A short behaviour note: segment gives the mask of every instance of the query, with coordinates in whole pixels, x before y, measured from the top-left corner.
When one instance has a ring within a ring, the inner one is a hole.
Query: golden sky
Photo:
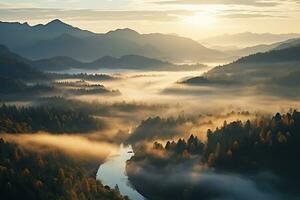
[[[78,27],[96,32],[106,32],[113,29],[122,28],[131,28],[136,30],[141,33],[157,32],[168,33],[173,33],[197,39],[228,33],[248,32],[253,32],[262,33],[266,32],[277,33],[300,33],[300,0],[1,0],[0,5],[0,21],[13,21],[28,22],[33,25],[40,23],[46,23],[54,18],[58,18],[66,22]]]

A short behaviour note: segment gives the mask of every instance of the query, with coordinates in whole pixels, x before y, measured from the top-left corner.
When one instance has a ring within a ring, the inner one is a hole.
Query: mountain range
[[[300,70],[300,46],[294,46],[287,48],[280,49],[276,49],[263,53],[258,53],[241,58],[234,62],[227,65],[217,67],[208,72],[206,75],[209,79],[220,80],[224,80],[242,83],[249,84],[256,84],[260,82],[280,77],[287,76],[291,73]]]
[[[300,44],[300,38],[298,37],[299,38],[294,38],[278,42],[270,44],[261,44],[253,46],[251,46],[243,48],[234,48],[224,49],[224,47],[220,47],[220,49],[222,48],[224,53],[225,53],[229,56],[230,55],[237,58],[241,57],[246,56],[257,53],[262,53],[267,52],[273,50],[277,50],[291,47]]]
[[[157,33],[149,34],[142,34],[130,29],[120,29],[103,34],[99,34],[77,28],[58,20],[54,20],[44,25],[42,24],[31,26],[26,23],[22,23],[0,22],[0,44],[5,45],[15,52],[29,59],[42,59],[51,57],[64,56],[82,61],[89,62],[105,56],[120,57],[127,55],[138,55],[177,62],[190,61],[201,61],[221,59],[227,56],[223,53],[216,50],[210,49],[191,39],[174,35],[161,34]]]
[[[157,71],[165,70],[170,71],[177,70],[181,71],[182,70],[195,70],[206,66],[201,64],[189,65],[177,65],[172,63],[159,60],[142,56],[134,55],[125,55],[118,58],[110,56],[105,56],[94,61],[90,62],[82,62],[72,58],[60,56],[51,58],[32,61],[31,65],[37,69],[44,71],[59,71],[66,70],[74,68],[85,70],[98,69],[123,69],[146,70],[159,70]]]
[[[300,67],[300,44],[298,44],[299,40],[292,40],[289,44],[287,43],[272,50],[262,53],[258,53],[243,57],[234,62],[223,66],[219,66],[214,68],[206,73],[202,76],[190,78],[182,82],[184,83],[198,85],[216,84],[223,85],[227,84],[240,85],[256,85],[259,83],[274,83],[279,84],[281,81],[285,83],[298,83]],[[294,87],[299,86],[298,84],[294,85]]]
[[[263,44],[271,44],[276,43],[294,38],[300,37],[300,34],[296,33],[282,34],[262,33],[242,32],[244,33],[231,34],[227,34],[215,36],[214,37],[204,38],[199,41],[203,43],[212,46],[210,45],[229,46],[236,46],[236,48],[244,48],[252,46],[255,46]]]
[[[2,45],[0,45],[0,76],[3,77],[15,79],[30,80],[43,80],[47,79],[47,76],[42,72],[38,70],[33,68],[30,64],[30,60],[24,58],[18,55],[13,53],[6,47]]]
[[[180,71],[185,70],[196,70],[207,66],[201,64],[187,65],[179,65],[168,62],[142,56],[134,55],[125,55],[118,58],[109,56],[105,56],[101,58],[95,60],[91,62],[82,62],[72,58],[68,57],[61,56],[38,60],[31,60],[18,55],[12,52],[4,45],[0,45],[0,76],[19,79],[24,79],[28,76],[28,79],[32,79],[41,77],[41,79],[45,78],[45,74],[42,73],[42,71],[61,71],[70,69],[74,68],[83,70],[100,69],[124,69],[147,70],[155,70],[162,71],[160,70],[172,71],[176,70]]]

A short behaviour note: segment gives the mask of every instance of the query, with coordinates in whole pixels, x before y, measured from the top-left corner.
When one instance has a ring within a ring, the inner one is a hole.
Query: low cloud
[[[281,200],[285,199],[276,190],[273,185],[278,178],[272,174],[266,173],[261,173],[252,179],[247,177],[235,174],[231,174],[217,173],[198,164],[196,160],[172,165],[165,165],[161,166],[156,163],[155,165],[144,160],[139,162],[130,161],[127,165],[127,173],[130,181],[135,189],[148,199],[163,200],[173,199],[171,200],[184,199],[191,200],[196,197],[200,197],[204,200],[251,200],[255,199],[274,200]],[[259,184],[255,181],[259,179]],[[269,187],[266,189],[265,184]]]
[[[118,146],[109,143],[96,141],[92,141],[83,136],[73,135],[53,135],[46,133],[38,133],[36,134],[4,134],[0,136],[6,140],[6,141],[15,143],[25,148],[32,150],[38,151],[59,150],[67,155],[77,159],[90,161],[88,160],[104,161],[109,154],[117,151]]]
[[[134,129],[128,139],[128,142],[132,144],[140,142],[149,141],[161,140],[162,141],[181,138],[182,137],[188,138],[192,134],[199,137],[202,141],[206,141],[206,133],[208,129],[214,130],[215,129],[222,126],[225,120],[229,123],[233,121],[239,120],[243,121],[250,120],[256,116],[246,112],[231,112],[223,114],[212,114],[193,116],[185,116],[183,115],[176,118],[172,117],[163,118],[159,117],[148,118],[148,119],[142,121],[141,124]]]
[[[283,16],[278,16],[266,14],[262,14],[248,13],[238,13],[234,14],[229,14],[219,15],[219,17],[226,18],[287,18]]]
[[[216,5],[214,4],[221,5],[242,5],[260,7],[271,7],[275,6],[279,4],[279,2],[273,1],[268,0],[270,1],[251,0],[172,0],[168,1],[161,1],[157,3],[164,4],[198,4],[203,5],[201,4],[212,5]]]

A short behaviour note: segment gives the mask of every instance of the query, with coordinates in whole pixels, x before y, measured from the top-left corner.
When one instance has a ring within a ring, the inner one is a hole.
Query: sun
[[[216,17],[213,15],[209,13],[204,13],[205,12],[201,13],[196,13],[195,15],[191,16],[184,17],[182,20],[182,22],[186,24],[191,26],[206,27],[213,26],[216,22]]]

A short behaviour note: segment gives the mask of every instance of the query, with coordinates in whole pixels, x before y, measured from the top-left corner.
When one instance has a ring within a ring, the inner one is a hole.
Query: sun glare
[[[184,23],[191,26],[197,26],[206,27],[213,26],[216,22],[216,17],[209,13],[198,13],[192,16],[184,17],[183,19],[183,23]]]

